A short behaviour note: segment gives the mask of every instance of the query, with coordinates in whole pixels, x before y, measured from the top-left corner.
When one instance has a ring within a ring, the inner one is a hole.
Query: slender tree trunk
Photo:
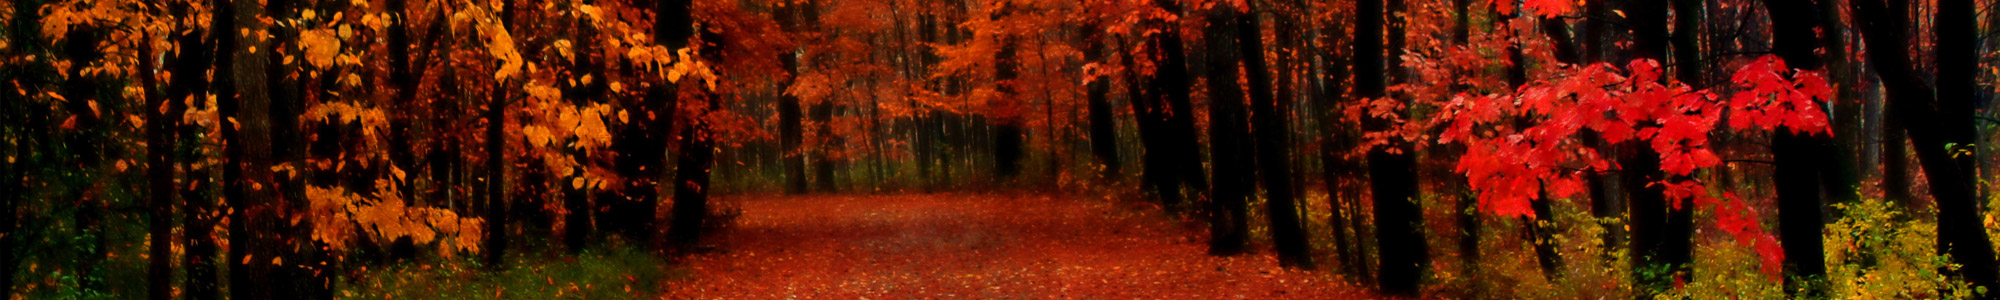
[[[994,56],[994,72],[995,89],[999,96],[995,101],[989,102],[994,129],[994,153],[996,174],[1001,180],[1010,179],[1019,173],[1024,143],[1022,117],[1027,107],[1014,82],[1018,76],[1021,62],[1018,58],[1018,47],[1014,37],[1003,35],[997,37],[1001,46]],[[1009,16],[1014,8],[1006,3],[989,18],[993,21],[998,21]]]
[[[154,59],[141,59],[139,73],[141,83],[139,87],[148,108],[171,107],[164,111],[160,109],[146,109],[147,162],[146,175],[148,179],[147,202],[150,212],[148,242],[148,298],[158,300],[171,299],[173,271],[171,266],[172,224],[175,195],[174,179],[175,157],[172,153],[175,140],[174,130],[185,107],[182,101],[172,101],[171,106],[158,89],[158,68]],[[154,57],[152,42],[139,44],[140,57]],[[150,37],[142,35],[142,40],[151,41]]]
[[[1380,260],[1379,288],[1386,294],[1408,296],[1414,296],[1418,291],[1423,266],[1428,260],[1428,251],[1421,234],[1421,207],[1415,202],[1418,190],[1414,159],[1406,141],[1391,137],[1390,144],[1369,149],[1367,155],[1368,170],[1373,198],[1378,256]],[[1387,97],[1385,73],[1390,69],[1385,65],[1383,33],[1400,36],[1398,31],[1386,30],[1383,0],[1365,0],[1357,2],[1354,50],[1354,76],[1356,96],[1366,99]],[[1393,130],[1390,119],[1371,117],[1364,121],[1364,128],[1371,132]],[[1402,49],[1390,49],[1391,53],[1400,54]]]
[[[109,258],[106,237],[109,233],[103,224],[108,204],[100,191],[101,181],[93,177],[81,177],[82,182],[69,185],[78,207],[73,216],[75,226],[89,247],[78,259],[76,268],[79,288],[87,292],[100,293],[108,292],[102,267]],[[104,54],[96,47],[106,35],[99,28],[79,27],[68,32],[59,42],[63,55],[73,62],[65,72],[72,75],[63,80],[59,88],[66,99],[89,99],[102,88],[101,76],[81,74],[84,67],[103,58]],[[59,164],[79,168],[100,168],[102,164],[104,130],[101,125],[102,117],[89,106],[87,101],[66,101],[59,104],[67,114],[74,117],[73,129],[64,134],[62,143],[67,153]]]
[[[486,163],[485,171],[487,178],[485,190],[486,202],[486,227],[482,248],[486,264],[493,270],[506,270],[504,257],[507,246],[508,208],[506,185],[506,165],[504,125],[507,119],[508,91],[506,81],[503,79],[495,82],[490,91],[491,95],[485,114],[487,125],[485,129]],[[583,238],[576,235],[578,229],[587,229],[584,224],[574,223],[565,223],[570,227],[564,239],[572,252],[580,247]],[[511,30],[513,1],[507,1],[499,12],[503,30]],[[575,222],[576,218],[571,218],[569,222]],[[579,208],[573,205],[568,207],[574,209]],[[589,207],[582,207],[586,213]],[[579,213],[572,209],[571,214]]]
[[[211,177],[201,152],[203,138],[199,138],[205,128],[195,121],[179,122],[177,134],[189,142],[179,144],[178,155],[185,173],[185,189],[178,192],[186,206],[182,215],[186,274],[183,284],[187,299],[215,299],[219,297],[215,263],[218,246],[212,236],[214,203],[208,192]],[[173,64],[173,74],[201,74],[208,71],[213,62],[209,55],[214,45],[208,43],[203,31],[193,24],[186,4],[176,4],[171,8],[179,21],[187,23],[180,26],[193,29],[176,35],[176,43],[182,46]],[[169,85],[166,99],[182,99],[208,93],[208,78],[204,76],[175,76]],[[196,100],[194,109],[201,109],[207,103]]]
[[[1206,45],[1208,100],[1210,150],[1212,162],[1213,196],[1208,207],[1210,230],[1209,255],[1230,256],[1243,253],[1248,234],[1247,209],[1248,201],[1255,193],[1257,168],[1250,131],[1244,92],[1239,84],[1238,35],[1235,31],[1238,8],[1227,5],[1217,5],[1209,9],[1205,41]]]
[[[239,262],[249,255],[249,231],[246,223],[248,202],[242,184],[244,138],[237,126],[220,126],[220,136],[223,144],[224,160],[222,177],[224,210],[230,220],[227,231],[230,242],[228,253],[223,261],[229,265],[230,285],[230,295],[234,297],[251,297],[254,285],[251,267]],[[216,58],[214,64],[214,88],[217,100],[218,119],[226,120],[240,115],[240,103],[236,99],[240,92],[237,85],[235,58],[242,39],[235,35],[223,35],[216,38]],[[240,3],[233,2],[225,4],[218,4],[210,27],[213,32],[233,32],[237,30],[235,14]]]
[[[1654,183],[1666,178],[1659,168],[1658,154],[1645,144],[1628,142],[1619,146],[1618,161],[1623,173],[1621,186],[1625,187],[1630,204],[1633,257],[1633,276],[1641,290],[1636,296],[1641,298],[1668,289],[1676,277],[1689,276],[1686,263],[1691,256],[1687,224],[1676,221],[1691,210],[1687,207],[1672,209],[1662,187]],[[1628,22],[1633,27],[1633,56],[1637,59],[1664,60],[1667,56],[1669,43],[1667,9],[1669,4],[1664,0],[1633,0],[1624,11],[1629,15]]]
[[[7,140],[12,150],[6,154],[10,159],[1,162],[0,175],[0,297],[12,298],[19,264],[19,257],[15,250],[21,231],[18,222],[20,209],[34,180],[29,174],[47,153],[35,151],[34,145],[46,143],[47,139],[37,139],[31,132],[40,131],[42,135],[52,131],[43,126],[47,113],[37,117],[33,112],[42,112],[28,104],[32,96],[42,94],[43,74],[53,73],[53,66],[43,63],[13,67],[5,72],[0,72],[19,93],[0,93],[0,104],[7,109],[0,113],[0,129],[13,136]],[[10,60],[45,53],[45,42],[40,38],[39,5],[36,1],[12,1],[12,15],[6,32],[10,45],[6,50]]]
[[[1266,197],[1267,215],[1271,223],[1272,240],[1278,250],[1281,266],[1313,270],[1312,250],[1293,189],[1289,142],[1291,131],[1283,108],[1289,104],[1278,102],[1290,99],[1274,99],[1269,65],[1264,54],[1260,18],[1254,14],[1236,17],[1235,23],[1249,86],[1248,92],[1253,113],[1257,162]],[[1245,1],[1249,12],[1257,12],[1256,1]]]
[[[1088,78],[1087,90],[1088,116],[1092,154],[1103,167],[1101,176],[1108,179],[1117,178],[1121,171],[1122,165],[1117,147],[1117,135],[1115,129],[1115,119],[1109,99],[1111,77],[1098,74],[1085,74]],[[1105,35],[1098,24],[1092,23],[1081,30],[1086,36],[1084,43],[1086,62],[1098,63],[1103,66],[1109,66],[1109,62],[1106,58]]]
[[[1343,100],[1349,98],[1345,83],[1349,76],[1350,53],[1342,52],[1343,46],[1351,46],[1346,34],[1334,34],[1326,44],[1325,52],[1314,51],[1327,65],[1317,105],[1321,108],[1317,115],[1320,121],[1321,147],[1320,155],[1323,183],[1329,195],[1331,210],[1329,214],[1335,249],[1342,265],[1343,273],[1366,281],[1369,267],[1365,263],[1366,254],[1359,213],[1354,200],[1361,193],[1349,191],[1355,189],[1351,186],[1362,175],[1357,172],[1361,167],[1358,163],[1346,157],[1346,153],[1353,148],[1352,141],[1359,140],[1350,128],[1340,128],[1342,107],[1359,101]],[[1345,25],[1351,25],[1343,15],[1315,32],[1343,32]],[[1348,236],[1349,230],[1353,230],[1354,237]]]
[[[799,150],[803,139],[802,132],[800,99],[795,95],[787,93],[779,96],[777,107],[779,118],[779,131],[785,176],[786,192],[790,194],[801,194],[806,192],[808,187],[805,173],[804,154]],[[795,4],[790,6],[774,8],[779,24],[784,31],[801,35],[794,38],[802,38],[802,33],[799,29],[798,12],[803,4]],[[802,72],[800,54],[786,51],[778,56],[792,81],[796,82],[797,78]]]
[[[1480,278],[1484,276],[1482,269],[1480,247],[1479,243],[1482,232],[1481,212],[1476,209],[1477,197],[1457,197],[1458,201],[1455,212],[1459,228],[1458,245],[1458,253],[1467,281],[1472,284],[1470,294],[1483,294],[1485,290]],[[1469,47],[1470,24],[1470,0],[1453,0],[1455,15],[1452,39],[1454,47]],[[1455,71],[1460,76],[1464,76],[1472,70]],[[1454,84],[1452,89],[1465,89],[1463,84]],[[1504,30],[1505,26],[1495,26],[1495,30]],[[1454,151],[1461,153],[1465,150],[1462,146]]]

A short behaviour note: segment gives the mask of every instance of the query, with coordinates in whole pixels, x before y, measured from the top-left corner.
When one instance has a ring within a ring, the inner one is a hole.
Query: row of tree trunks
[[[46,161],[49,152],[41,148],[48,143],[46,126],[49,113],[30,104],[31,95],[43,94],[42,88],[54,72],[54,67],[46,63],[19,64],[0,72],[10,86],[21,93],[0,93],[0,109],[0,132],[15,137],[6,144],[6,156],[12,158],[0,163],[0,202],[0,295],[11,298],[20,259],[14,248],[21,244],[18,212],[28,197],[29,188],[42,179],[31,176],[33,170],[39,170]],[[45,54],[44,40],[40,38],[39,1],[12,1],[12,14],[5,33],[11,45],[5,51],[6,59],[13,60]]]
[[[1937,208],[1937,250],[1939,254],[1948,254],[1962,267],[1949,274],[1961,276],[1975,287],[1993,288],[2000,279],[2000,268],[1996,268],[1992,244],[1982,226],[1976,188],[1972,182],[1976,168],[1971,160],[1975,155],[1956,155],[1954,151],[1973,151],[1974,131],[1970,105],[1976,97],[1977,37],[1972,0],[1940,0],[1933,35],[1935,39],[1936,87],[1925,84],[1909,54],[1900,49],[1909,49],[1909,2],[1902,0],[1850,0],[1850,11],[1862,30],[1864,43],[1870,50],[1866,56],[1883,82],[1889,110],[1900,120],[1931,189]],[[1997,293],[1987,292],[1982,298],[1993,299]]]
[[[1266,196],[1266,204],[1273,242],[1278,250],[1280,266],[1304,269],[1313,269],[1312,251],[1293,187],[1290,157],[1290,134],[1288,113],[1281,110],[1290,99],[1274,99],[1271,71],[1263,46],[1260,16],[1252,15],[1237,16],[1234,22],[1245,70],[1254,126],[1257,164]],[[1258,12],[1256,1],[1245,1],[1246,11]]]

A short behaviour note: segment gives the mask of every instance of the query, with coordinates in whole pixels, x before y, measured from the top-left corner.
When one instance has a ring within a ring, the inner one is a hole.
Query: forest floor
[[[691,271],[690,277],[666,281],[665,299],[752,299],[779,298],[839,299],[1342,299],[1367,297],[1362,288],[1343,283],[1327,273],[1282,270],[1268,252],[1220,258],[1205,254],[1205,234],[1139,208],[1117,205],[1115,201],[1032,194],[956,194],[840,195],[784,197],[735,197],[721,201],[740,208],[741,216],[713,240],[716,251],[684,257],[682,265]]]

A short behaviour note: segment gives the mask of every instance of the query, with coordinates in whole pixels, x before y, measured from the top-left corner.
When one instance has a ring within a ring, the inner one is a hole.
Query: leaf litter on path
[[[1257,253],[1232,257],[1209,257],[1198,233],[1162,220],[1121,212],[1118,206],[1102,200],[1050,195],[949,193],[945,194],[774,196],[746,196],[727,199],[741,206],[742,214],[734,228],[715,237],[718,251],[690,256],[683,261],[695,272],[691,279],[667,281],[665,298],[676,299],[1348,299],[1369,297],[1359,289],[1324,273],[1281,270],[1270,255]]]

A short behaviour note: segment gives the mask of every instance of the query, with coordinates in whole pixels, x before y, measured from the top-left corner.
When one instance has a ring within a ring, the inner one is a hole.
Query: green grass
[[[509,269],[497,272],[489,271],[479,264],[476,257],[458,257],[434,262],[401,264],[383,268],[372,268],[358,272],[358,281],[341,285],[335,294],[341,298],[360,299],[624,299],[657,298],[666,280],[681,279],[690,276],[689,272],[655,255],[626,248],[616,248],[608,250],[593,249],[576,256],[547,256],[534,253],[508,258]]]

